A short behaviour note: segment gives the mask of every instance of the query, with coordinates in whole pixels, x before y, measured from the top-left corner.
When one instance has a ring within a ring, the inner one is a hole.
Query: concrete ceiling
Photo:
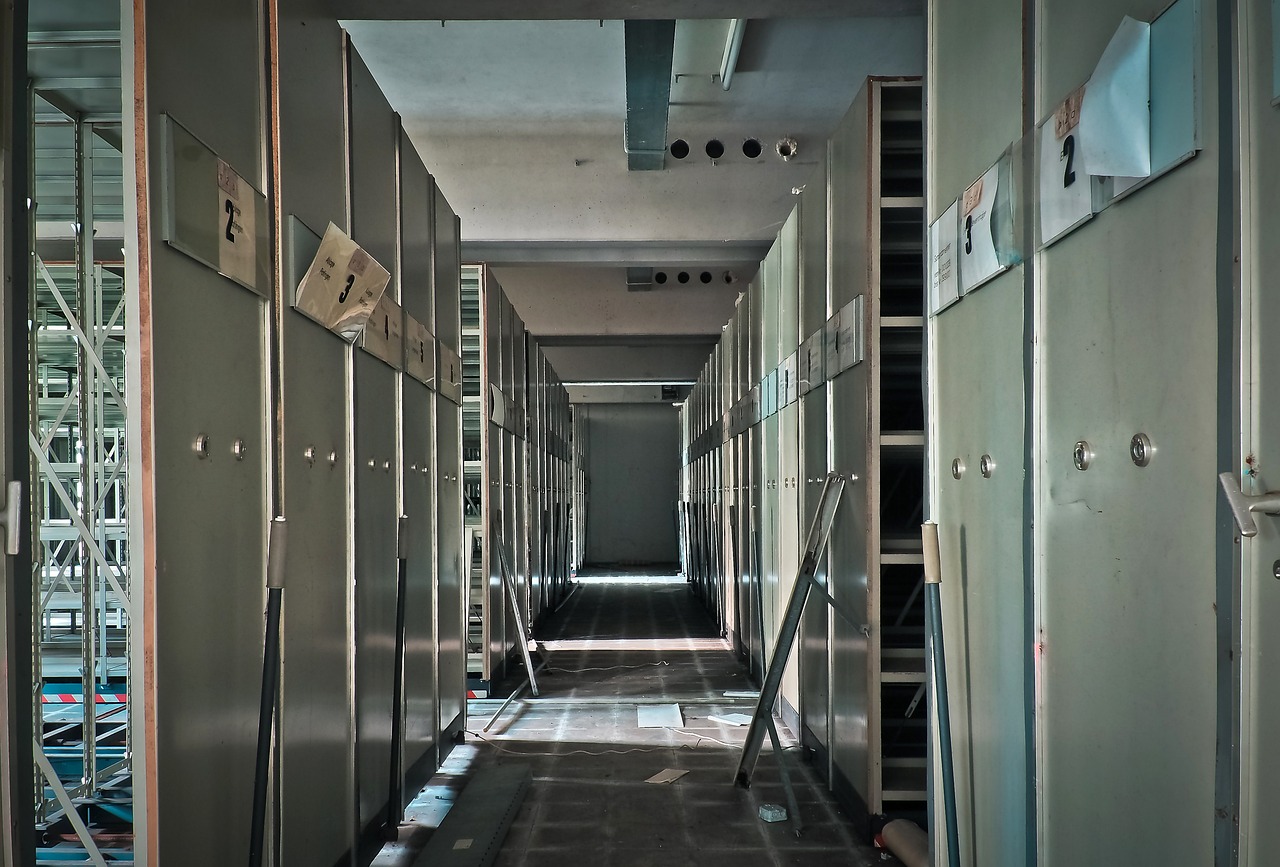
[[[485,8],[485,3],[339,0],[345,28],[397,112],[419,153],[462,220],[464,254],[506,266],[497,274],[532,334],[562,339],[551,359],[565,380],[595,379],[610,337],[643,336],[646,346],[631,342],[624,354],[636,371],[609,379],[694,378],[707,352],[690,346],[689,334],[713,341],[795,202],[794,190],[808,184],[822,157],[823,146],[868,75],[919,75],[924,71],[925,31],[918,3],[801,0],[786,7],[788,15],[841,16],[750,19],[729,92],[717,80],[729,21],[700,15],[748,11],[749,3],[681,2],[675,41],[668,140],[686,139],[692,153],[682,161],[668,154],[664,171],[628,172],[622,137],[626,106],[622,23],[606,14],[636,15],[635,3],[538,3],[540,20],[453,20],[460,12]],[[670,283],[653,292],[627,292],[624,265],[638,263],[675,271],[734,270],[737,284]],[[784,162],[773,149],[784,135],[798,141],[798,157]],[[752,160],[740,148],[746,138],[758,139],[766,150]],[[713,162],[703,148],[713,138],[723,143],[726,154]],[[568,346],[564,337],[596,338],[590,345]],[[678,345],[661,345],[661,334],[679,335]],[[550,20],[575,12],[593,20]],[[644,18],[665,14],[646,2]],[[413,20],[432,14],[450,20]]]

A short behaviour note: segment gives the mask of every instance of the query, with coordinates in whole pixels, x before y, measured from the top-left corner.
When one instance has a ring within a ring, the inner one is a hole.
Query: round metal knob
[[[1130,445],[1130,458],[1137,467],[1147,467],[1150,463],[1155,450],[1149,437],[1144,433],[1137,433],[1132,437]]]
[[[1076,441],[1073,452],[1073,463],[1077,470],[1084,471],[1088,469],[1093,458],[1093,453],[1088,441]]]

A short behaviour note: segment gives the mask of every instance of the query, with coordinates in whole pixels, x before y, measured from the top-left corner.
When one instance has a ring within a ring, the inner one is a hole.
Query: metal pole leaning
[[[536,697],[540,695],[536,680],[536,672],[529,649],[530,634],[526,629],[513,579],[501,540],[498,536],[495,528],[493,543],[499,555],[499,563],[502,574],[502,579],[513,616],[516,620],[520,642],[520,649],[528,676],[531,693]]]
[[[940,550],[937,524],[930,522],[922,525],[922,545],[925,573],[925,611],[932,663],[934,698],[938,721],[939,754],[941,769],[949,867],[960,867],[959,839],[947,685],[940,596]]]
[[[407,563],[409,546],[408,527],[408,517],[402,514],[398,521],[397,550],[397,594],[395,648],[393,667],[393,704],[389,784],[387,815],[383,830],[385,839],[396,840],[403,815],[403,729],[405,700],[404,677],[406,630]]]
[[[275,517],[271,523],[268,540],[266,632],[264,646],[264,659],[251,820],[249,867],[259,867],[263,862],[266,808],[275,704],[277,697],[280,657],[280,628],[285,559],[286,524],[284,517]]]
[[[806,602],[813,585],[821,555],[827,544],[836,512],[845,483],[845,478],[836,473],[829,473],[826,478],[813,523],[810,528],[799,572],[790,597],[768,667],[765,672],[760,697],[748,730],[734,778],[738,785],[748,787],[766,732],[781,685],[784,670],[796,640]]]

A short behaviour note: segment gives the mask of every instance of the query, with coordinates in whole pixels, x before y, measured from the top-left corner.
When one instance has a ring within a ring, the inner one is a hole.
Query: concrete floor
[[[751,689],[745,671],[680,577],[632,576],[584,576],[565,608],[538,633],[553,657],[540,682],[542,697],[513,704],[487,733],[480,731],[498,707],[499,700],[471,701],[467,743],[456,748],[440,774],[412,806],[401,845],[389,847],[377,865],[411,864],[414,851],[474,769],[520,761],[533,767],[533,782],[496,861],[496,867],[580,864],[620,867],[667,865],[754,867],[896,864],[856,839],[854,829],[795,746],[794,736],[779,725],[805,828],[798,838],[789,822],[767,824],[757,816],[761,803],[785,804],[774,753],[765,747],[749,791],[731,783],[745,729],[711,721],[709,715],[753,711],[753,699],[725,697],[726,691]],[[681,727],[639,728],[638,707],[676,702],[684,719]],[[689,771],[675,783],[659,785],[644,781],[667,768]]]

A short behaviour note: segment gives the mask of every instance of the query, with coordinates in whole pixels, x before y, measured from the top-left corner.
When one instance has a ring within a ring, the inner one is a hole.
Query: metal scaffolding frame
[[[123,250],[117,238],[122,221],[123,165],[117,146],[121,129],[117,120],[67,108],[68,101],[49,95],[36,81],[31,172],[34,178],[30,372],[31,406],[29,445],[37,472],[31,495],[33,546],[33,717],[36,721],[36,825],[79,845],[90,863],[106,863],[94,833],[104,822],[131,825],[131,747],[129,719],[129,605],[127,491]]]

